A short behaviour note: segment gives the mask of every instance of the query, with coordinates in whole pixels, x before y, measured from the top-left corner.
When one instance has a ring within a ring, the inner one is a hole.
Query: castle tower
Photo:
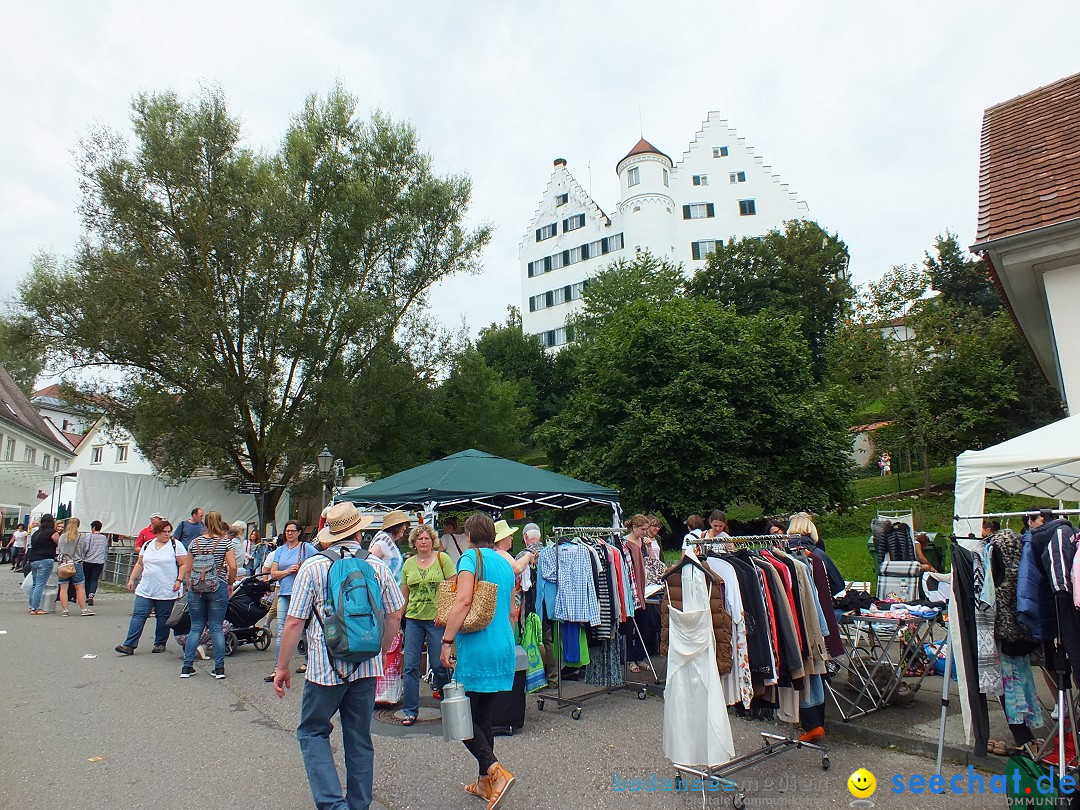
[[[656,256],[674,259],[676,251],[676,206],[670,190],[673,161],[642,137],[629,153],[618,162],[616,170],[620,180],[621,199],[618,210],[622,217],[628,255],[633,255],[640,251],[649,250]]]

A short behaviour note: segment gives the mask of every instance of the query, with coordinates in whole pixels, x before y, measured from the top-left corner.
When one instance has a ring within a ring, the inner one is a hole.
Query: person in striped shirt
[[[357,664],[330,661],[320,620],[308,621],[314,611],[323,611],[327,577],[332,561],[322,553],[308,558],[301,566],[294,581],[274,679],[274,690],[280,698],[290,686],[290,661],[306,624],[308,663],[297,736],[316,808],[368,809],[372,799],[374,753],[370,730],[376,690],[376,678],[384,673],[382,654]],[[318,534],[319,545],[352,554],[360,548],[361,531],[371,522],[370,516],[361,516],[352,503],[335,504],[328,512],[324,528]],[[389,567],[377,557],[367,557],[379,584],[385,618],[381,651],[385,654],[398,632],[406,601]],[[339,714],[345,758],[348,794],[342,792],[329,741],[333,715]]]

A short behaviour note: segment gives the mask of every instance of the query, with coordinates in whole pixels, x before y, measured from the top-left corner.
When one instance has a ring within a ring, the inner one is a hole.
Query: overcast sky
[[[464,2],[340,2],[30,3],[0,0],[0,77],[5,113],[0,121],[0,299],[8,300],[38,250],[69,256],[81,230],[73,149],[98,124],[129,132],[129,103],[135,92],[171,89],[188,98],[206,81],[221,86],[251,145],[275,149],[289,119],[310,92],[324,93],[337,80],[359,97],[363,115],[377,107],[416,126],[440,173],[468,173],[475,183],[470,221],[492,223],[495,234],[483,257],[484,275],[448,280],[433,298],[441,320],[452,327],[464,317],[474,333],[520,300],[518,246],[545,188],[554,157],[560,157],[602,208],[614,209],[619,194],[614,166],[643,133],[656,147],[677,158],[711,110],[718,110],[809,207],[809,216],[847,240],[855,283],[876,279],[892,265],[918,262],[937,234],[950,228],[969,246],[975,229],[981,112],[987,107],[1079,71],[1080,3],[967,2],[886,4],[867,2]]]

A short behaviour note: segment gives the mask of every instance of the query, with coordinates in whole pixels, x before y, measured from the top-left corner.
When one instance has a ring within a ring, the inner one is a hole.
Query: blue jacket
[[[1026,529],[1022,536],[1021,560],[1019,564],[1017,586],[1017,612],[1018,620],[1028,627],[1034,639],[1038,641],[1043,640],[1042,629],[1042,602],[1040,595],[1046,586],[1032,542],[1032,532]]]

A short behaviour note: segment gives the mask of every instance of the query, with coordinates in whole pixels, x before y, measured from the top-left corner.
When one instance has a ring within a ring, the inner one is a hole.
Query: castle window
[[[711,218],[715,216],[714,203],[697,203],[683,206],[683,219]]]
[[[692,255],[692,260],[700,260],[705,259],[709,255],[716,252],[718,248],[722,245],[722,240],[700,240],[691,243]]]
[[[558,231],[558,223],[552,223],[536,230],[536,241],[539,242],[556,236]]]
[[[695,186],[708,186],[708,175],[692,175],[692,184]]]
[[[751,199],[739,200],[739,208],[740,216],[749,216],[756,215],[756,207],[755,200]]]
[[[637,185],[640,181],[639,172],[639,167],[631,167],[627,173],[627,182],[630,187]]]
[[[727,157],[729,153],[727,146],[723,146],[719,147],[713,147],[713,158]]]
[[[563,233],[584,227],[585,223],[585,214],[582,213],[563,220]]]
[[[663,171],[663,182],[666,188],[669,186],[669,173],[668,169],[664,168]]]
[[[732,184],[737,183],[741,183],[746,182],[746,177],[745,172],[736,172],[730,173],[729,177]]]
[[[564,193],[556,196],[556,207],[564,205],[568,203],[568,193]]]

